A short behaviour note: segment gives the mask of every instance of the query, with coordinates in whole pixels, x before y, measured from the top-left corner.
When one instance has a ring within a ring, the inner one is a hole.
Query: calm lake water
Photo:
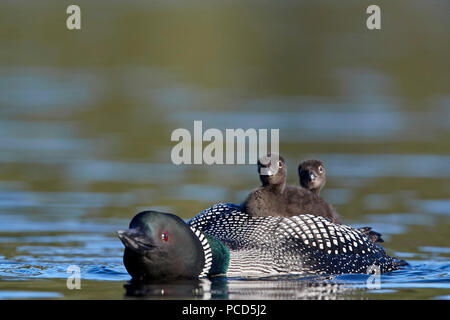
[[[336,2],[214,1],[101,1],[77,1],[82,10],[82,31],[67,31],[65,5],[59,1],[3,1],[0,5],[0,299],[121,299],[125,298],[188,299],[450,299],[450,291],[450,36],[449,4],[445,1],[379,1],[382,11],[382,31],[368,31],[365,25],[367,4],[357,1]],[[122,261],[123,247],[115,232],[126,227],[136,213],[149,208],[175,213],[186,220],[217,202],[241,202],[258,183],[255,165],[174,165],[171,161],[171,132],[178,127],[193,131],[193,120],[203,120],[203,128],[280,129],[280,153],[287,159],[289,183],[297,184],[296,167],[302,159],[313,157],[323,160],[327,169],[327,183],[322,195],[341,215],[345,223],[356,227],[371,226],[383,235],[385,248],[391,255],[407,260],[410,266],[382,276],[379,290],[366,288],[367,275],[341,275],[327,278],[227,279],[157,283],[141,287],[131,286]],[[69,265],[81,267],[81,290],[69,290],[66,285]]]

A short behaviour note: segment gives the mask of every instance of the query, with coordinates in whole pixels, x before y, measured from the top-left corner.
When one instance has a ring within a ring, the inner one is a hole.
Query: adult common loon
[[[130,224],[130,229],[118,231],[119,237],[125,246],[124,265],[133,279],[142,280],[184,278],[200,278],[210,276],[245,277],[252,276],[258,277],[293,274],[323,274],[366,273],[370,267],[378,267],[381,273],[398,269],[400,262],[388,256],[383,248],[369,239],[363,232],[348,226],[334,224],[322,217],[308,214],[289,217],[253,217],[242,211],[239,205],[219,203],[205,210],[187,222],[172,214],[153,211],[145,211],[135,215]]]
[[[306,213],[318,216],[326,217],[335,223],[340,223],[339,216],[333,208],[316,193],[309,189],[310,186],[315,191],[315,185],[309,184],[307,188],[291,185],[286,185],[286,176],[287,172],[285,160],[282,156],[269,154],[260,158],[258,162],[258,173],[262,185],[250,193],[242,204],[243,210],[252,216],[277,216],[288,217]],[[265,172],[261,171],[265,168]]]

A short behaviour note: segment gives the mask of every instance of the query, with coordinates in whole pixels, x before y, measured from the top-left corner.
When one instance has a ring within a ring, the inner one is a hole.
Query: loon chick
[[[262,184],[260,187],[252,191],[247,197],[242,206],[247,213],[252,216],[286,215],[286,195],[285,191],[286,185],[286,167],[284,158],[278,155],[267,154],[269,155],[261,157],[258,161],[258,170],[259,178]]]
[[[217,204],[199,214],[186,223],[178,217],[172,214],[154,211],[145,211],[137,214],[130,223],[130,229],[118,231],[119,238],[125,246],[124,265],[134,280],[144,282],[154,280],[187,278],[191,279],[216,276],[239,277],[253,276],[260,277],[276,275],[284,275],[366,273],[369,267],[378,266],[381,272],[387,272],[398,269],[402,262],[388,256],[382,247],[374,243],[363,233],[356,229],[347,226],[333,224],[325,218],[306,214],[292,217],[252,217],[241,211],[239,206],[231,204]]]
[[[323,163],[319,160],[312,159],[310,160],[306,160],[299,164],[298,169],[299,180],[302,187],[309,190],[319,196],[321,189],[325,186],[326,180],[325,171],[325,167]]]
[[[280,156],[268,154],[268,155],[260,158],[258,162],[258,172],[262,185],[250,193],[242,204],[243,210],[252,216],[279,216],[288,217],[301,214],[311,214],[328,218],[333,222],[339,222],[339,217],[332,207],[316,194],[309,190],[292,185],[286,185],[286,164],[284,158]]]
[[[311,160],[306,160],[300,163],[298,167],[298,172],[300,184],[303,188],[309,190],[318,196],[320,192],[325,185],[326,181],[325,167],[322,161],[314,159],[309,159]],[[374,243],[379,242],[384,242],[380,233],[374,231],[369,227],[363,227],[358,229],[360,231],[367,235]],[[335,209],[329,204],[329,210],[332,214],[331,220],[335,223],[341,223],[340,218]]]
[[[319,194],[326,182],[325,167],[322,161],[314,159],[306,160],[300,163],[298,167],[298,174],[301,187],[310,191],[320,198]],[[323,200],[328,207],[327,211],[332,222],[337,223],[341,223],[340,217],[334,208],[325,201]]]

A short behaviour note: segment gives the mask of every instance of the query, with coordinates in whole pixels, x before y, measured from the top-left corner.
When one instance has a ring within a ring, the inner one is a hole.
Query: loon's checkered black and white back
[[[242,211],[240,206],[232,204],[223,204],[219,203],[207,209],[187,222],[192,228],[212,236],[221,241],[230,249],[230,262],[226,276],[268,275],[302,273],[327,274],[358,273],[366,273],[369,267],[378,266],[381,272],[387,272],[398,269],[396,261],[387,255],[382,247],[372,242],[367,236],[357,229],[348,226],[334,224],[322,217],[307,214],[289,217],[252,217]]]

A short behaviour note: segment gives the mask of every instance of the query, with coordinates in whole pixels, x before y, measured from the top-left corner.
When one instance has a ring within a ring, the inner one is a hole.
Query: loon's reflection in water
[[[130,281],[124,285],[126,292],[125,294],[126,298],[165,299],[191,299],[206,300],[213,299],[250,300],[263,299],[278,300],[299,299],[324,300],[345,299],[346,295],[363,289],[360,287],[350,287],[340,283],[333,282],[333,277],[321,276],[301,277],[278,277],[268,278],[243,279],[219,277],[213,279],[157,281],[143,283],[135,281]]]
[[[176,280],[144,282],[135,281],[131,280],[124,285],[126,297],[137,297],[153,299],[204,299],[205,293],[202,284],[203,280]]]

